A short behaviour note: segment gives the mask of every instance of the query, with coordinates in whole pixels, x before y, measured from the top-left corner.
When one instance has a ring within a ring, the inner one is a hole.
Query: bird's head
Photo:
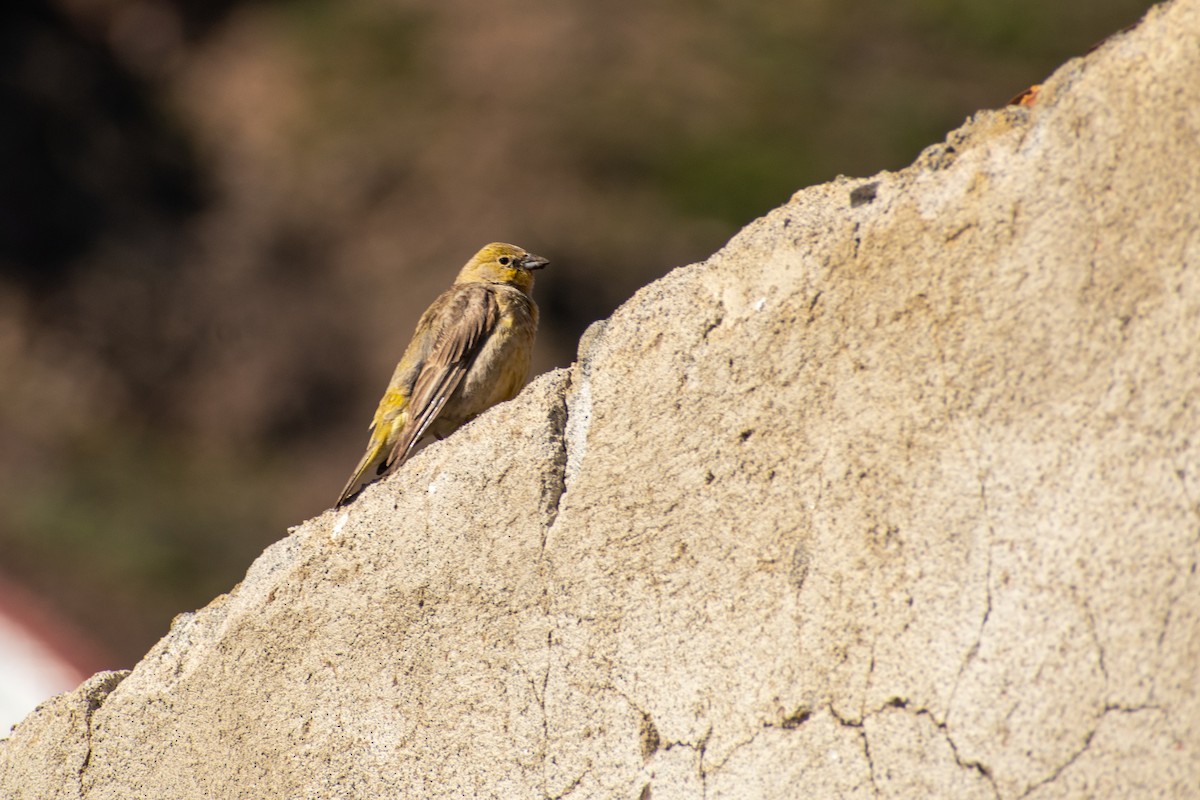
[[[462,269],[456,279],[456,283],[469,283],[474,282],[499,283],[513,286],[528,294],[532,289],[534,281],[533,270],[541,269],[549,263],[545,258],[532,254],[517,246],[504,243],[492,243],[485,246],[472,257]]]

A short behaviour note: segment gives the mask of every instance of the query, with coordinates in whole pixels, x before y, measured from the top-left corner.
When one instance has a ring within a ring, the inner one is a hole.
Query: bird
[[[547,267],[549,260],[511,244],[496,242],[484,246],[462,267],[450,289],[441,294],[423,313],[373,417],[366,451],[340,495],[335,507],[347,505],[366,487],[402,465],[427,434],[441,440],[493,405],[516,397],[527,381],[539,313],[531,295],[534,283],[534,271]]]

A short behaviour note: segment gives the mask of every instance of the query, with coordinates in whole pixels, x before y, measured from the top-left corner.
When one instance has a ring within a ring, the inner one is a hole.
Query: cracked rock
[[[643,289],[587,335],[571,371],[557,371],[412,459],[349,506],[308,521],[263,555],[238,587],[178,624],[125,679],[100,676],[42,707],[0,745],[0,797],[103,800],[298,797],[478,797],[663,798],[1195,796],[1200,766],[1200,178],[1200,0],[1175,0],[1046,80],[1032,106],[981,112],[905,170],[810,187],[745,229],[706,262],[680,268]]]

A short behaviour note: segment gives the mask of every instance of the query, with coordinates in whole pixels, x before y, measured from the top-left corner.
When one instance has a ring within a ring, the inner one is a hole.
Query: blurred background
[[[0,17],[0,577],[63,639],[86,643],[73,657],[79,671],[132,666],[175,616],[232,588],[262,548],[331,504],[361,453],[374,406],[421,312],[480,244],[513,241],[553,260],[534,292],[544,313],[534,373],[571,362],[580,332],[647,282],[713,252],[741,227],[814,182],[902,167],[979,108],[994,108],[1148,10],[1145,0],[612,0],[608,3],[442,0],[5,0]]]

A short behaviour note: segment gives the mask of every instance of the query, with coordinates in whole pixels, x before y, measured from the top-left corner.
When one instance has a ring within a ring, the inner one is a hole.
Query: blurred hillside
[[[514,241],[553,260],[534,292],[544,312],[535,372],[570,362],[579,333],[647,281],[711,253],[742,225],[814,182],[899,168],[978,108],[994,107],[1142,14],[1151,4],[1140,0],[1013,0],[907,0],[562,3],[375,0],[201,3],[193,0],[11,0],[0,11],[0,399],[0,570],[45,593],[112,650],[117,666],[130,666],[180,612],[200,606],[238,581],[254,555],[291,525],[328,507],[357,459],[377,400],[420,312],[480,244],[496,239]]]

